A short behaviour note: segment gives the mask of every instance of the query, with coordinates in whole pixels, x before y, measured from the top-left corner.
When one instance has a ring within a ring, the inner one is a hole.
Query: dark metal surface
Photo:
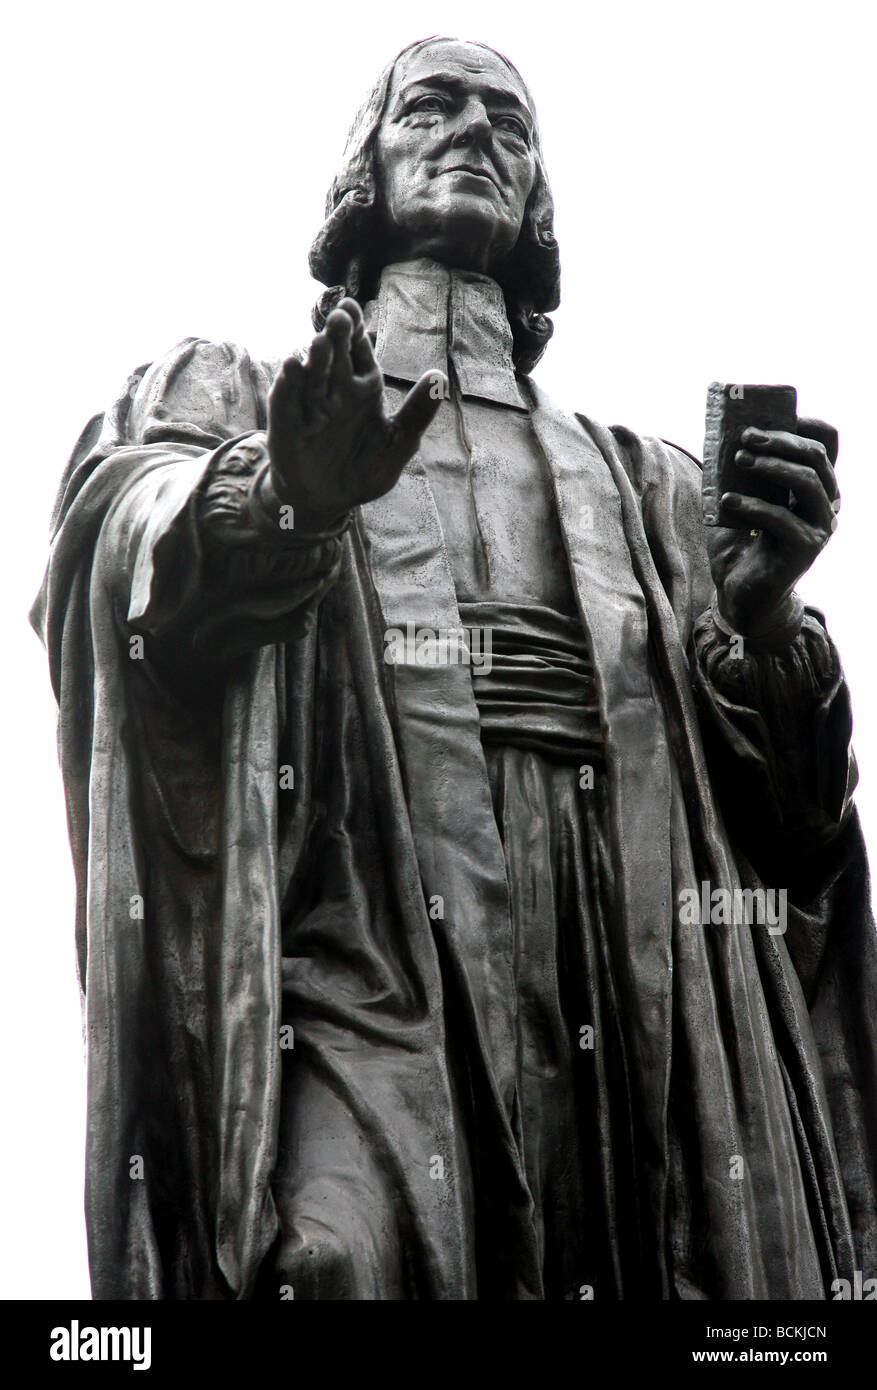
[[[735,477],[759,479],[753,491],[714,497],[719,525],[703,526],[700,469],[675,447],[562,413],[531,380],[559,298],[559,260],[533,102],[517,72],[490,48],[434,39],[403,51],[361,108],[310,264],[327,288],[307,355],[263,364],[233,345],[189,339],[153,365],[82,436],[62,482],[46,579],[32,616],[49,649],[77,886],[77,940],[88,1033],[87,1220],[96,1298],[173,1299],[824,1299],[836,1279],[877,1274],[877,962],[865,854],[855,810],[849,693],[821,615],[799,603],[793,586],[835,530],[837,435],[819,420],[743,436]],[[763,502],[765,480],[789,492],[789,508]]]

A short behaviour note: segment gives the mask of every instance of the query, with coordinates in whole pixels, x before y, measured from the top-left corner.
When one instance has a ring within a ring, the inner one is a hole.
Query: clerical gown
[[[393,491],[357,511],[340,534],[304,538],[259,506],[250,485],[265,462],[266,397],[275,369],[232,345],[190,340],[134,375],[134,385],[85,429],[61,485],[47,576],[33,616],[49,650],[77,887],[77,940],[88,1037],[87,1222],[96,1298],[827,1298],[834,1279],[877,1273],[875,951],[864,849],[854,807],[849,697],[821,615],[809,609],[799,636],[780,651],[740,650],[712,617],[697,464],[674,446],[564,414],[511,365],[511,336],[494,283],[429,266],[390,268],[368,313],[392,409],[423,369],[447,370],[452,392]],[[494,637],[490,670],[462,661],[390,659],[389,633],[456,633],[461,627]],[[786,894],[782,922],[760,920],[743,888]],[[507,461],[510,503],[492,515],[481,481]],[[519,528],[531,526],[554,557],[540,580]],[[747,902],[743,917],[712,905]],[[466,526],[483,533],[467,552]]]

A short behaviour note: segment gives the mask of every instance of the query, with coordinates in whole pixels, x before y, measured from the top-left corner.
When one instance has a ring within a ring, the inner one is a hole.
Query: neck
[[[501,287],[490,271],[483,271],[472,264],[465,262],[465,257],[457,260],[439,258],[424,251],[416,256],[413,252],[400,255],[396,260],[389,253],[385,262],[378,272],[376,282],[378,286],[386,275],[395,272],[403,272],[416,273],[436,278],[462,276],[473,283],[480,282],[492,286],[493,293],[499,296],[499,302],[503,304],[503,299]]]
[[[481,237],[474,235],[470,238],[448,239],[446,233],[437,232],[434,236],[427,233],[413,238],[409,236],[403,241],[390,237],[387,246],[387,263],[402,263],[417,260],[427,259],[443,265],[447,268],[472,272],[497,278],[502,258],[497,256],[495,248]]]

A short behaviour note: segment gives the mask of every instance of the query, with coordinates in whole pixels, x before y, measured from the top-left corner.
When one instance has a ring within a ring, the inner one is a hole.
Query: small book
[[[709,387],[707,399],[702,488],[704,523],[713,526],[718,525],[719,504],[723,493],[739,492],[781,505],[788,505],[789,488],[757,478],[751,470],[741,469],[734,463],[736,452],[743,446],[741,436],[748,427],[795,432],[797,425],[796,389],[787,385],[772,386],[713,382]]]

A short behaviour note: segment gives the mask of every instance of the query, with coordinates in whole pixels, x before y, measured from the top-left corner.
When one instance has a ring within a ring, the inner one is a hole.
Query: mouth
[[[499,184],[496,178],[485,168],[462,164],[448,167],[437,172],[442,175],[457,173],[464,173],[490,183],[499,190]]]

